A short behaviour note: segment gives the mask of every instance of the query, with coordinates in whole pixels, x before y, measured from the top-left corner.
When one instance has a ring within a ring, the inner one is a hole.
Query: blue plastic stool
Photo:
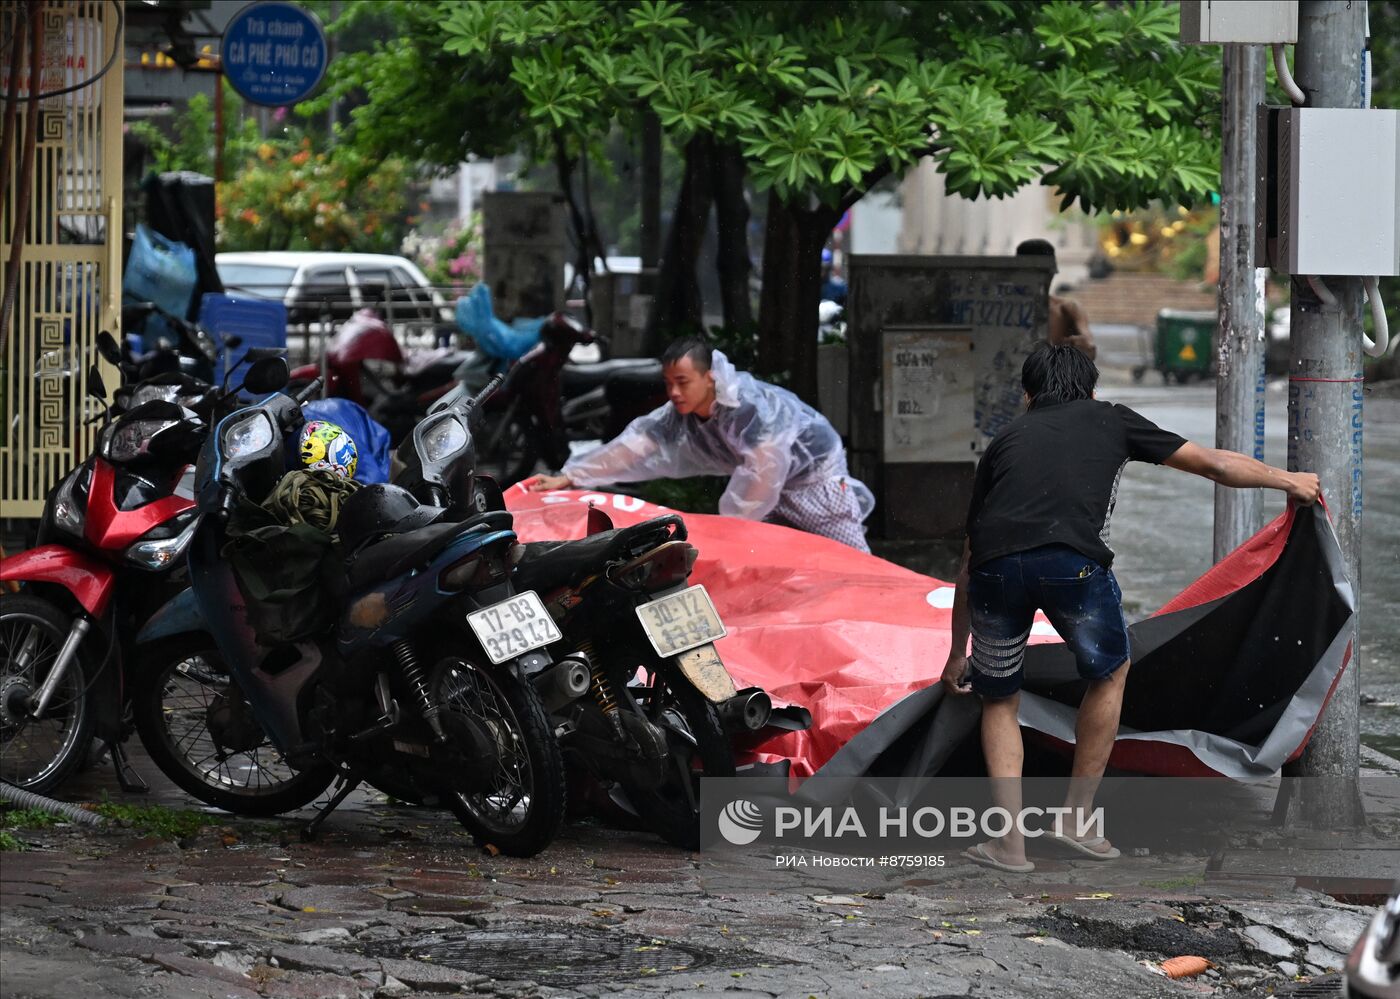
[[[237,385],[245,373],[244,355],[249,347],[275,347],[285,349],[287,345],[287,313],[283,303],[265,299],[224,294],[208,293],[203,296],[199,314],[199,325],[213,337],[218,351],[215,373],[216,383],[222,384],[227,362],[235,372],[230,384]],[[236,349],[223,348],[223,337],[241,336],[242,342]]]

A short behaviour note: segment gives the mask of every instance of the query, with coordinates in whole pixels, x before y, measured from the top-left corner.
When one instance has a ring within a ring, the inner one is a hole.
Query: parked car
[[[298,325],[319,323],[328,312],[332,322],[338,325],[362,307],[375,307],[397,328],[403,325],[422,331],[444,323],[456,328],[450,306],[416,265],[400,255],[301,251],[272,251],[268,252],[224,252],[216,255],[216,267],[227,291],[281,300],[287,307],[289,324]]]

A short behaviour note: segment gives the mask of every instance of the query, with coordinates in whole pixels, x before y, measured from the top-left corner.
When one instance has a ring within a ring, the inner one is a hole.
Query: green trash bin
[[[1165,383],[1175,379],[1179,384],[1207,377],[1213,370],[1213,338],[1217,323],[1217,314],[1213,312],[1164,309],[1158,312],[1154,356],[1155,366],[1161,373]]]

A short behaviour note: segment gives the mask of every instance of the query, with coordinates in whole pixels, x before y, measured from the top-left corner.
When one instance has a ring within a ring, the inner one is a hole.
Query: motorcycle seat
[[[604,394],[609,405],[619,410],[631,410],[638,406],[652,407],[663,404],[666,400],[666,388],[659,365],[654,368],[638,368],[620,371],[608,379],[604,386]]]
[[[567,364],[562,368],[561,383],[565,396],[574,396],[602,385],[617,376],[642,377],[653,380],[659,384],[661,380],[661,365],[658,360],[643,358],[620,358],[588,364]]]
[[[542,593],[562,587],[577,585],[590,575],[600,572],[610,563],[630,558],[641,547],[648,547],[669,537],[668,529],[650,520],[636,525],[597,533],[580,540],[535,542],[525,544],[523,556],[515,571],[514,579],[518,590],[534,589]]]
[[[513,525],[511,514],[506,511],[491,511],[462,522],[436,523],[414,530],[386,537],[369,545],[351,558],[346,567],[350,589],[356,590],[396,577],[428,562],[451,541],[464,534],[476,531],[510,530]]]

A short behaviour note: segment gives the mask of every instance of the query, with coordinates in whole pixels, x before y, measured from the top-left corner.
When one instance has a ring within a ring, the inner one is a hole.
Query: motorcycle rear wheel
[[[564,761],[538,692],[506,666],[487,669],[464,660],[439,660],[431,681],[439,701],[454,711],[475,717],[495,733],[501,755],[487,790],[468,794],[453,792],[443,794],[443,802],[483,847],[492,846],[509,856],[528,857],[539,853],[552,842],[564,819],[567,798]]]
[[[736,774],[732,748],[713,706],[694,687],[684,681],[670,679],[670,671],[649,667],[646,685],[628,688],[650,721],[665,731],[670,754],[668,780],[659,787],[647,787],[625,780],[619,782],[644,825],[672,844],[688,851],[700,848],[700,779],[704,777],[732,777]]]
[[[30,698],[38,693],[72,628],[72,617],[49,601],[27,594],[6,594],[0,604],[0,719],[0,779],[34,793],[43,793],[62,784],[82,763],[92,739],[94,714],[87,697],[96,670],[81,649],[59,682],[42,719],[34,720],[25,716]]]
[[[336,774],[330,763],[298,771],[290,768],[255,719],[210,636],[182,636],[152,646],[141,657],[150,667],[138,681],[134,699],[135,720],[141,741],[160,770],[183,790],[202,801],[235,814],[250,816],[270,816],[296,810],[320,798]],[[222,745],[210,721],[222,711],[244,728],[241,746]]]

